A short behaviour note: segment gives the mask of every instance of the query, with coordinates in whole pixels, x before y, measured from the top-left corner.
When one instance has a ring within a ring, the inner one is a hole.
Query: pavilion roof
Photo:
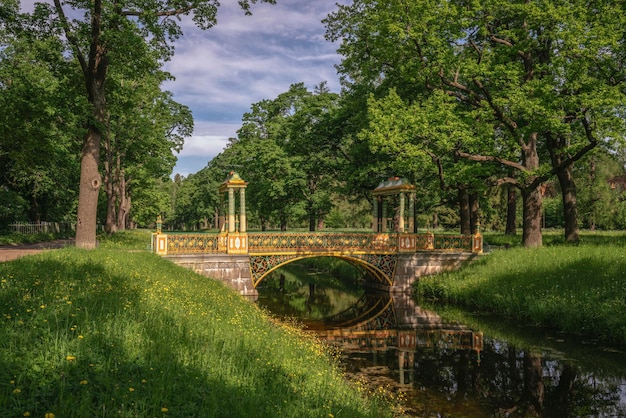
[[[406,178],[392,177],[387,180],[383,181],[373,190],[372,195],[389,195],[398,194],[402,192],[411,191],[415,191],[415,186],[409,183]]]
[[[220,185],[219,190],[221,193],[229,188],[245,188],[248,183],[241,178],[237,172],[231,171],[225,181]]]

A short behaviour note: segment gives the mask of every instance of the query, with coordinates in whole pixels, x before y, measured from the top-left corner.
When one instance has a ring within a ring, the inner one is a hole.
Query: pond
[[[573,335],[567,335],[500,318],[469,313],[453,308],[419,306],[409,295],[391,295],[385,292],[370,290],[363,286],[363,272],[338,259],[318,258],[292,263],[273,272],[259,287],[259,305],[280,317],[297,319],[303,327],[340,350],[342,365],[348,378],[364,381],[374,389],[382,387],[401,398],[407,416],[448,417],[626,417],[626,354],[623,350],[604,346],[598,342]]]

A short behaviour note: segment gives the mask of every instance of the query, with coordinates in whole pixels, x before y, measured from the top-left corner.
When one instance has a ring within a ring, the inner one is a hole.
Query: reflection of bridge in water
[[[401,352],[411,352],[418,348],[428,348],[472,350],[480,354],[483,345],[482,333],[473,331],[462,325],[443,321],[435,312],[423,309],[415,304],[409,294],[391,296],[384,292],[366,292],[360,300],[349,308],[321,321],[309,323],[306,325],[324,340],[359,350],[386,350],[396,348]]]

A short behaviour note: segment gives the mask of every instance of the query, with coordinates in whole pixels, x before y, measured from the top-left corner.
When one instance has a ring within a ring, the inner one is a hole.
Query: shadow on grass
[[[265,347],[241,344],[227,353],[221,351],[225,345],[220,336],[194,335],[186,329],[184,319],[164,311],[149,311],[142,301],[143,288],[127,277],[124,269],[112,274],[110,268],[89,255],[75,259],[60,252],[58,256],[34,256],[0,266],[0,275],[3,279],[0,296],[1,330],[4,337],[0,343],[0,408],[4,417],[41,416],[51,412],[60,417],[113,416],[198,416],[206,417],[289,416],[327,416],[321,397],[304,398],[299,392],[298,379],[269,357]],[[222,362],[220,371],[215,373],[193,355],[200,350]],[[342,416],[359,416],[359,412],[348,405],[333,405],[333,410],[342,409]],[[251,366],[255,368],[254,378],[245,375]],[[310,371],[302,364],[303,376]]]

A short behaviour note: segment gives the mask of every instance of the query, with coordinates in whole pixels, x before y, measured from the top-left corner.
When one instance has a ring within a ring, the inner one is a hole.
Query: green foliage
[[[583,244],[576,246],[558,244],[539,249],[514,248],[507,250],[495,251],[459,271],[421,279],[416,286],[417,293],[425,297],[462,305],[475,309],[526,320],[572,333],[579,333],[600,338],[609,342],[626,345],[626,302],[623,296],[626,292],[626,281],[622,275],[626,265],[624,254],[626,240],[624,233],[612,236],[589,234],[582,237]]]
[[[37,35],[21,31],[20,26],[31,24],[34,19],[16,18],[15,25],[0,41],[0,164],[3,168],[0,177],[0,188],[7,192],[16,193],[29,204],[28,217],[31,221],[47,220],[52,221],[63,221],[65,216],[74,212],[76,198],[75,185],[78,180],[78,162],[79,144],[73,140],[81,129],[80,121],[85,112],[85,103],[78,98],[80,86],[77,76],[62,53],[60,42],[50,33]],[[20,216],[9,221],[18,221]]]
[[[621,147],[624,139],[625,38],[621,28],[626,21],[626,15],[620,1],[600,2],[591,7],[584,1],[542,4],[533,2],[495,0],[481,3],[449,2],[356,0],[340,7],[325,20],[328,40],[342,42],[338,50],[344,57],[339,68],[349,92],[361,97],[368,96],[368,122],[360,136],[381,161],[388,162],[403,175],[418,173],[416,184],[435,193],[436,183],[421,180],[431,171],[438,171],[444,188],[463,186],[481,192],[490,184],[513,184],[522,191],[525,199],[543,182],[568,169],[599,144]],[[526,206],[525,245],[540,245],[540,237],[533,233],[539,226],[541,214],[539,204]]]
[[[153,254],[120,250],[125,238],[111,246],[107,243],[95,250],[63,249],[0,264],[0,379],[0,408],[6,416],[43,416],[48,413],[65,417],[110,415],[139,416],[216,416],[246,417],[252,414],[261,417],[375,417],[391,415],[387,405],[364,399],[364,393],[347,383],[334,362],[321,344],[295,328],[274,322],[252,304],[218,282],[183,269]]]
[[[9,224],[14,222],[25,221],[27,220],[28,204],[26,201],[18,192],[7,190],[0,188],[0,231],[8,230]]]

